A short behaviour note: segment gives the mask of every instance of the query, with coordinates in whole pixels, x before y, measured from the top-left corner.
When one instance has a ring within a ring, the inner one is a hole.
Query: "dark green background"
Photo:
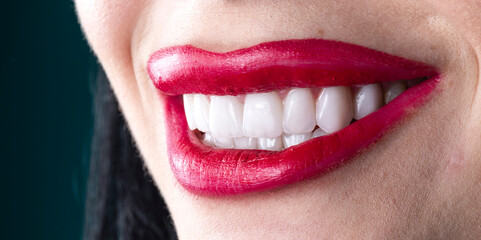
[[[1,143],[2,157],[0,171],[1,193],[0,199],[1,219],[0,226],[1,230],[0,239],[81,239],[82,232],[85,189],[85,181],[87,173],[90,143],[92,132],[91,89],[96,61],[90,52],[76,19],[73,2],[68,0],[2,1],[1,12],[1,71],[2,75],[0,100],[1,108]]]

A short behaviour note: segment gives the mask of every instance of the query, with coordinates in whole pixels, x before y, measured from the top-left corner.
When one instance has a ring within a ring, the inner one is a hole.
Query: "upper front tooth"
[[[304,134],[284,134],[283,136],[283,140],[284,148],[287,148],[291,146],[299,144],[311,139],[311,133],[308,133]]]
[[[313,97],[310,89],[304,88],[297,88],[291,90],[287,95],[284,101],[283,121],[284,133],[292,133],[296,134],[312,132],[316,124],[315,111],[315,106]]]
[[[385,94],[384,95],[386,105],[388,103],[397,97],[404,91],[406,90],[406,83],[403,81],[395,81],[397,82],[387,83],[385,84],[385,88],[384,90]]]
[[[318,126],[327,132],[332,133],[337,131],[349,125],[352,120],[353,115],[352,102],[352,97],[350,88],[346,87],[328,87],[323,89],[316,103],[316,112],[317,122]]]
[[[209,120],[210,128],[211,132],[214,137],[243,137],[243,115],[244,107],[237,97],[231,96],[211,96],[210,108],[209,115]]]
[[[196,129],[195,123],[194,120],[194,105],[193,100],[194,102],[194,96],[191,94],[184,94],[183,97],[184,109],[187,122],[190,129],[192,130]]]
[[[193,104],[194,102],[194,120],[197,128],[201,131],[205,132],[209,132],[210,131],[209,124],[209,99],[207,96],[199,94],[195,94],[194,97]]]
[[[356,89],[354,95],[354,118],[358,120],[366,116],[382,107],[383,100],[382,93],[382,89],[380,84],[368,84],[370,85],[363,86]]]
[[[274,92],[268,93],[248,94],[245,99],[243,128],[244,136],[253,137],[274,138],[279,137],[283,133],[282,122],[282,102],[279,96]]]

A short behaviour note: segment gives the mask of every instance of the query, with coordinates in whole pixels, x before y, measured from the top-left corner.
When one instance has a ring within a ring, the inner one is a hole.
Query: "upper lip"
[[[392,126],[403,118],[411,109],[424,103],[440,79],[438,72],[435,68],[426,64],[409,60],[359,46],[341,42],[312,39],[262,43],[255,46],[226,53],[215,53],[202,50],[189,45],[172,47],[156,51],[149,59],[147,69],[153,83],[160,92],[165,104],[167,135],[167,148],[170,164],[175,177],[183,186],[192,191],[204,194],[236,194],[281,186],[319,175],[351,158],[381,138]],[[256,150],[244,150],[216,149],[203,145],[192,132],[188,130],[180,94],[195,93],[219,95],[236,95],[254,92],[262,92],[292,87],[312,87],[317,86],[356,85],[416,78],[424,78],[428,79],[417,86],[407,90],[400,96],[377,111],[335,133],[308,141],[279,152],[271,152]]]
[[[437,73],[436,69],[426,64],[409,60],[359,46],[336,41],[330,41],[315,39],[304,39],[302,40],[289,40],[265,43],[247,48],[225,53],[218,53],[206,51],[189,45],[183,46],[176,46],[156,51],[149,59],[147,69],[154,84],[162,93],[169,95],[176,95],[190,93],[197,93],[217,95],[236,95],[254,92],[270,91],[290,87],[316,87],[339,85],[347,86],[425,77],[434,77]]]

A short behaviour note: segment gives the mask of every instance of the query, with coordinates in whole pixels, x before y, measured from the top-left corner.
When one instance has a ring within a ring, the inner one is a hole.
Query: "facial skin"
[[[294,0],[278,1],[259,0],[255,1],[133,0],[77,0],[76,5],[81,24],[93,49],[106,71],[124,114],[149,171],[167,203],[180,239],[481,239],[481,88],[479,70],[479,58],[481,54],[481,0],[405,0],[381,1],[369,0],[347,1]],[[443,78],[431,100],[391,131],[376,144],[339,169],[315,179],[268,191],[229,197],[210,197],[193,195],[177,183],[171,172],[166,153],[164,111],[162,102],[146,71],[146,61],[154,51],[168,46],[190,44],[210,51],[223,52],[245,47],[268,41],[305,38],[318,38],[338,40],[367,47],[432,65],[439,69]]]

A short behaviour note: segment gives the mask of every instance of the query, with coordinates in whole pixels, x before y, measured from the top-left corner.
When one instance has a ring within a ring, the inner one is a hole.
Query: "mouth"
[[[209,52],[189,45],[166,48],[153,53],[147,64],[147,70],[165,105],[165,115],[167,130],[167,148],[170,165],[176,179],[184,187],[195,194],[216,195],[230,195],[266,190],[321,176],[327,172],[337,168],[372,146],[395,125],[426,102],[440,80],[439,72],[432,66],[363,47],[342,42],[314,39],[269,42],[225,53]]]

